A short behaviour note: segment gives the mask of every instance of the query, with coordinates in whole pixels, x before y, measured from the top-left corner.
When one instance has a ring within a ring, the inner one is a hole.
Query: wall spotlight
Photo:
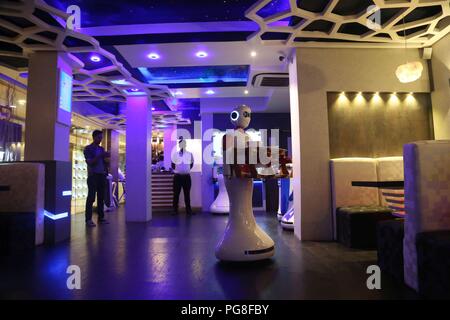
[[[248,95],[249,93],[248,89],[247,91],[246,89],[244,92],[245,95]]]
[[[252,57],[256,57],[257,56],[257,52],[255,51],[251,51],[250,56]]]
[[[211,90],[207,90],[206,93],[206,94],[211,95],[215,94],[215,92],[214,91],[210,89]]]
[[[173,94],[177,96],[183,95],[183,92],[179,91],[177,91]]]

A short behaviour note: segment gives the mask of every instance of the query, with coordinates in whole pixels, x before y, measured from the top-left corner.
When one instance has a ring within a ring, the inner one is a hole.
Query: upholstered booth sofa
[[[386,202],[385,190],[380,190],[376,188],[351,186],[353,181],[386,181],[403,180],[403,161],[402,157],[385,157],[383,158],[346,158],[332,159],[330,163],[334,230],[335,239],[347,246],[354,248],[375,249],[377,245],[376,229],[378,222],[386,220],[392,220],[396,218],[391,214],[395,211],[402,210],[402,204],[396,204],[393,206]]]
[[[43,164],[35,163],[2,163],[0,166],[0,186],[2,187],[0,193],[0,254],[12,254],[30,249],[44,242],[44,206],[45,168]]]
[[[405,209],[406,207],[404,246],[404,278],[407,285],[417,290],[422,296],[432,298],[450,298],[450,141],[442,140],[435,141],[422,141],[404,145],[405,173]]]

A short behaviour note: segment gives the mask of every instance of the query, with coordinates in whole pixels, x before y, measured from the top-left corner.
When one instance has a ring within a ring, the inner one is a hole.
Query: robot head
[[[178,143],[179,145],[180,150],[185,150],[186,148],[186,140],[183,140],[185,139],[181,136],[180,135]]]
[[[244,105],[242,105],[237,107],[231,112],[230,117],[232,123],[236,128],[240,128],[245,129],[249,126],[251,119],[251,110],[248,106]]]

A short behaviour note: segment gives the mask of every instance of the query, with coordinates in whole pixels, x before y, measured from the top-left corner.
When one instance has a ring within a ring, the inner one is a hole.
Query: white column
[[[302,82],[300,69],[301,63],[298,49],[293,61],[289,66],[290,86],[290,104],[293,166],[294,213],[295,217],[294,227],[295,235],[302,240],[332,240],[330,181],[329,174],[329,160],[328,121],[326,111],[326,92],[318,92],[319,98],[316,99],[318,105],[305,104],[305,95],[309,94],[305,90],[305,85],[310,79],[306,79]]]
[[[69,141],[71,121],[71,87],[72,69],[65,57],[65,54],[56,52],[38,52],[31,54],[29,62],[29,73],[27,95],[25,142],[25,161],[38,161],[51,160],[70,161]],[[63,80],[67,86],[60,86]]]
[[[174,133],[176,129],[176,126],[171,126],[165,129],[164,130],[164,160],[164,167],[168,170],[171,166],[171,153],[174,148],[176,148],[176,136]]]
[[[152,126],[151,109],[147,96],[135,96],[127,98],[126,116],[127,114],[126,139],[126,203],[125,207],[126,213],[126,221],[133,222],[144,222],[148,221],[152,218],[151,203],[151,130]]]

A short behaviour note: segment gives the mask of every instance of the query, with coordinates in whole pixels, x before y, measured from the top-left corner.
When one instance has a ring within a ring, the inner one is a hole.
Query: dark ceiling
[[[82,27],[88,27],[118,25],[192,22],[236,21],[248,20],[244,17],[244,13],[256,0],[131,0],[123,1],[101,0],[46,0],[47,3],[63,11],[70,5],[78,5],[81,10],[81,23]]]

